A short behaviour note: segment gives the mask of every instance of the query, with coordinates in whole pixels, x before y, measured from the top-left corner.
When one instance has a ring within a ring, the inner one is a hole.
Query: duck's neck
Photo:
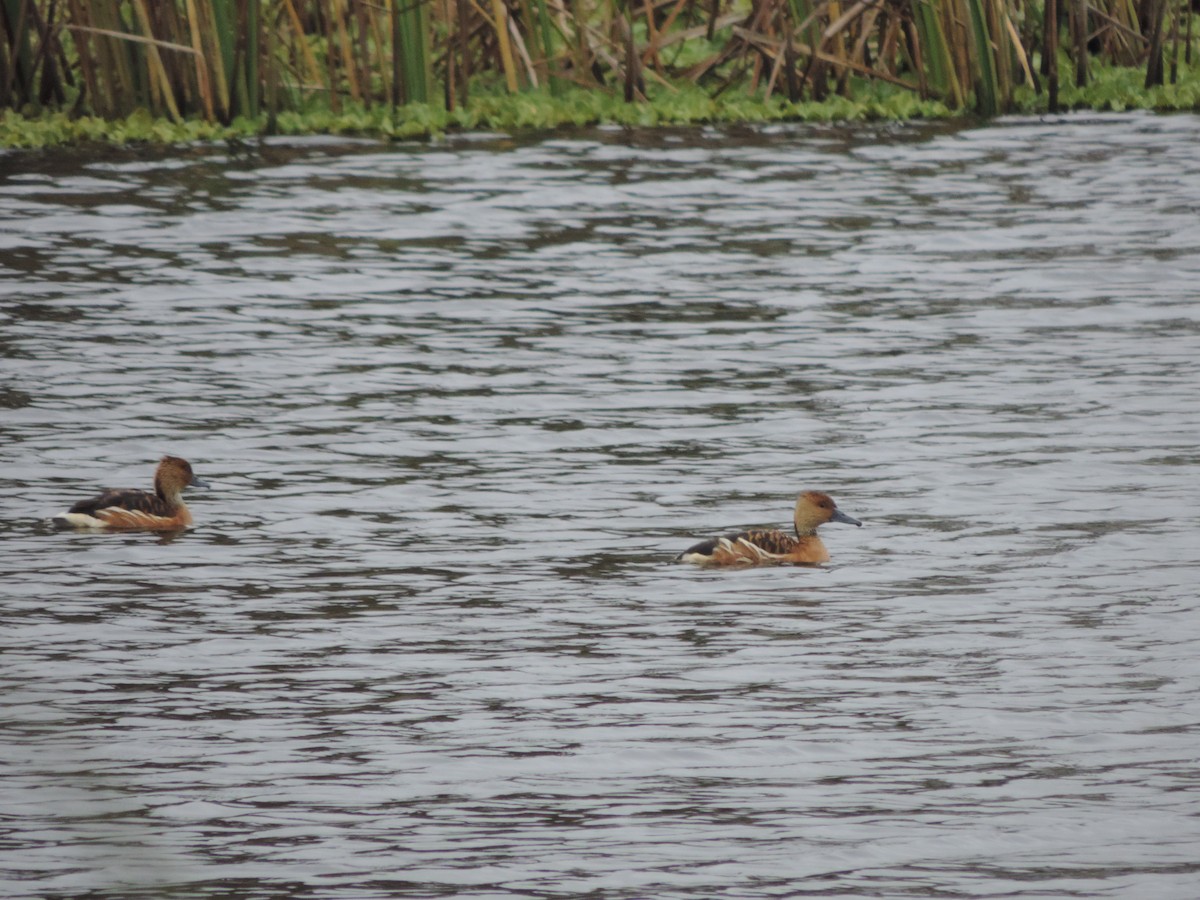
[[[156,477],[155,482],[155,492],[157,496],[172,507],[178,507],[183,506],[182,495],[182,489],[169,484],[162,477]]]
[[[816,537],[816,525],[810,526],[805,524],[798,517],[794,521],[795,532],[798,538]]]

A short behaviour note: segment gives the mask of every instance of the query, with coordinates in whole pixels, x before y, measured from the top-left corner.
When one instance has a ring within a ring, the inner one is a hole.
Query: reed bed
[[[1017,90],[1035,91],[1055,110],[1062,78],[1072,85],[1085,85],[1096,66],[1137,67],[1147,87],[1175,78],[1180,65],[1190,65],[1193,45],[1192,0],[549,0],[0,0],[0,104],[28,113],[48,108],[117,119],[145,109],[154,117],[228,123],[237,117],[274,119],[281,111],[434,104],[453,110],[482,95],[593,90],[634,104],[648,97],[697,88],[714,98],[741,92],[760,101],[782,96],[791,102],[853,96],[867,84],[991,116],[1012,109]]]

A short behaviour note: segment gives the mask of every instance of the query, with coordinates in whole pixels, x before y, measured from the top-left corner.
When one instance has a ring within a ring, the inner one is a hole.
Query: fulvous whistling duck
[[[130,529],[168,531],[183,529],[192,523],[192,517],[181,496],[183,490],[189,486],[204,488],[209,486],[195,476],[190,464],[185,459],[164,455],[156,469],[153,493],[134,489],[110,489],[93,498],[77,502],[69,510],[54,517],[55,524],[68,527],[100,529]]]
[[[816,531],[820,525],[830,522],[838,522],[859,526],[863,523],[840,511],[830,496],[817,490],[799,494],[794,511],[795,537],[781,530],[751,530],[712,539],[696,544],[676,557],[676,561],[688,562],[706,566],[736,566],[791,563],[812,565],[827,562],[831,557]]]

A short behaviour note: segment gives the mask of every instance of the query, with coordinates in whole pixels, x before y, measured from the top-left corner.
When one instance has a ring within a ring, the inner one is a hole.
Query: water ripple
[[[1198,119],[1131,115],[902,126],[579,132],[535,141],[484,135],[425,146],[282,139],[256,149],[10,154],[0,182],[0,293],[3,667],[0,884],[6,897],[412,897],[1129,896],[1188,899],[1196,894],[1197,515],[1200,233]],[[823,487],[867,527],[826,529],[834,561],[824,568],[709,572],[668,564],[693,539],[732,528],[787,523],[796,490]],[[192,502],[199,527],[178,537],[56,533],[45,517],[100,485],[146,485],[156,456],[184,454],[215,488]]]

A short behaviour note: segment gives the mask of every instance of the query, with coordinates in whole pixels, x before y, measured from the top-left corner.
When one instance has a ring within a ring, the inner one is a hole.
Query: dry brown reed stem
[[[152,38],[143,43],[147,46],[150,74],[149,85],[153,99],[160,100],[165,103],[173,119],[180,120],[178,109],[175,103],[173,93],[156,46],[156,41]],[[134,0],[134,8],[147,34],[152,35],[154,30],[143,0]]]
[[[12,32],[14,39],[9,47],[7,41],[0,43],[0,62],[7,62],[0,74],[0,99],[7,101],[11,95],[16,81],[19,65],[19,51],[17,47],[17,42],[22,36],[27,34],[27,17],[28,7],[24,2],[20,4]],[[7,20],[7,10],[4,15]],[[4,58],[6,51],[8,59]]]
[[[199,11],[196,6],[195,0],[187,0],[188,18],[198,86],[200,96],[206,118],[211,121],[217,118],[217,103],[213,93],[200,25]]]
[[[647,65],[653,60],[656,68],[660,74],[665,74],[662,70],[663,63],[660,57],[660,51],[666,46],[662,35],[670,33],[672,27],[683,9],[691,0],[674,0],[673,6],[662,24],[655,28],[642,54],[642,64]]]
[[[14,34],[16,40],[11,48],[9,74],[5,76],[5,87],[0,90],[0,105],[4,104],[6,98],[10,98],[13,79],[19,74],[23,82],[33,86],[34,74],[41,69],[46,73],[40,87],[39,102],[46,102],[51,99],[58,104],[64,102],[66,97],[63,80],[60,74],[59,61],[63,62],[63,71],[69,72],[69,66],[65,61],[59,36],[56,18],[58,9],[57,0],[49,0],[49,5],[43,15],[31,0],[22,0],[22,13],[28,8],[31,19],[32,30],[36,32],[28,47],[28,53],[21,45],[22,37],[19,32]],[[5,48],[0,44],[0,68],[2,68]],[[4,39],[0,29],[0,42]]]
[[[351,98],[356,101],[361,101],[363,97],[363,91],[347,25],[347,10],[344,0],[330,0],[331,5],[330,12],[334,22],[341,67],[344,72]]]
[[[491,0],[491,20],[495,33],[504,74],[507,87],[510,92],[517,92],[519,88],[516,71],[516,67],[509,38],[508,18],[508,10],[503,0]]]
[[[461,71],[461,102],[465,105],[468,101],[468,88],[471,71],[470,46],[467,25],[469,14],[468,0],[457,0],[456,7],[457,20],[456,24],[459,40],[459,47]]]
[[[1192,65],[1192,21],[1196,16],[1188,16],[1188,36],[1183,42],[1183,63],[1189,66]]]
[[[320,67],[306,39],[305,29],[294,4],[293,0],[281,0],[292,28],[295,39],[292,46],[298,49],[308,70],[309,81],[315,85],[322,79]]]
[[[1044,19],[1044,31],[1046,38],[1046,46],[1043,56],[1046,66],[1046,74],[1048,89],[1048,107],[1050,112],[1054,113],[1058,112],[1058,69],[1057,65],[1058,37],[1057,19],[1058,15],[1057,0],[1045,0]]]
[[[1026,52],[1011,18],[1006,15],[1004,19],[1005,28],[1008,33],[1011,45],[1021,67],[1023,75],[1027,84],[1036,84],[1037,82],[1032,72]]]
[[[815,50],[807,45],[797,42],[793,44],[793,49],[802,55],[811,57],[831,65],[845,66],[863,74],[868,74],[881,80],[911,90],[916,90],[917,86],[903,79],[875,69],[847,57],[838,57],[833,54]],[[751,33],[736,27],[735,32],[741,33],[748,41],[760,47],[772,58],[781,51],[784,42],[773,40],[762,35]]]
[[[510,46],[515,52],[516,58],[520,59],[525,69],[525,73],[530,85],[534,87],[539,86],[539,81],[534,64],[524,40],[513,17],[508,16],[508,27]]]

